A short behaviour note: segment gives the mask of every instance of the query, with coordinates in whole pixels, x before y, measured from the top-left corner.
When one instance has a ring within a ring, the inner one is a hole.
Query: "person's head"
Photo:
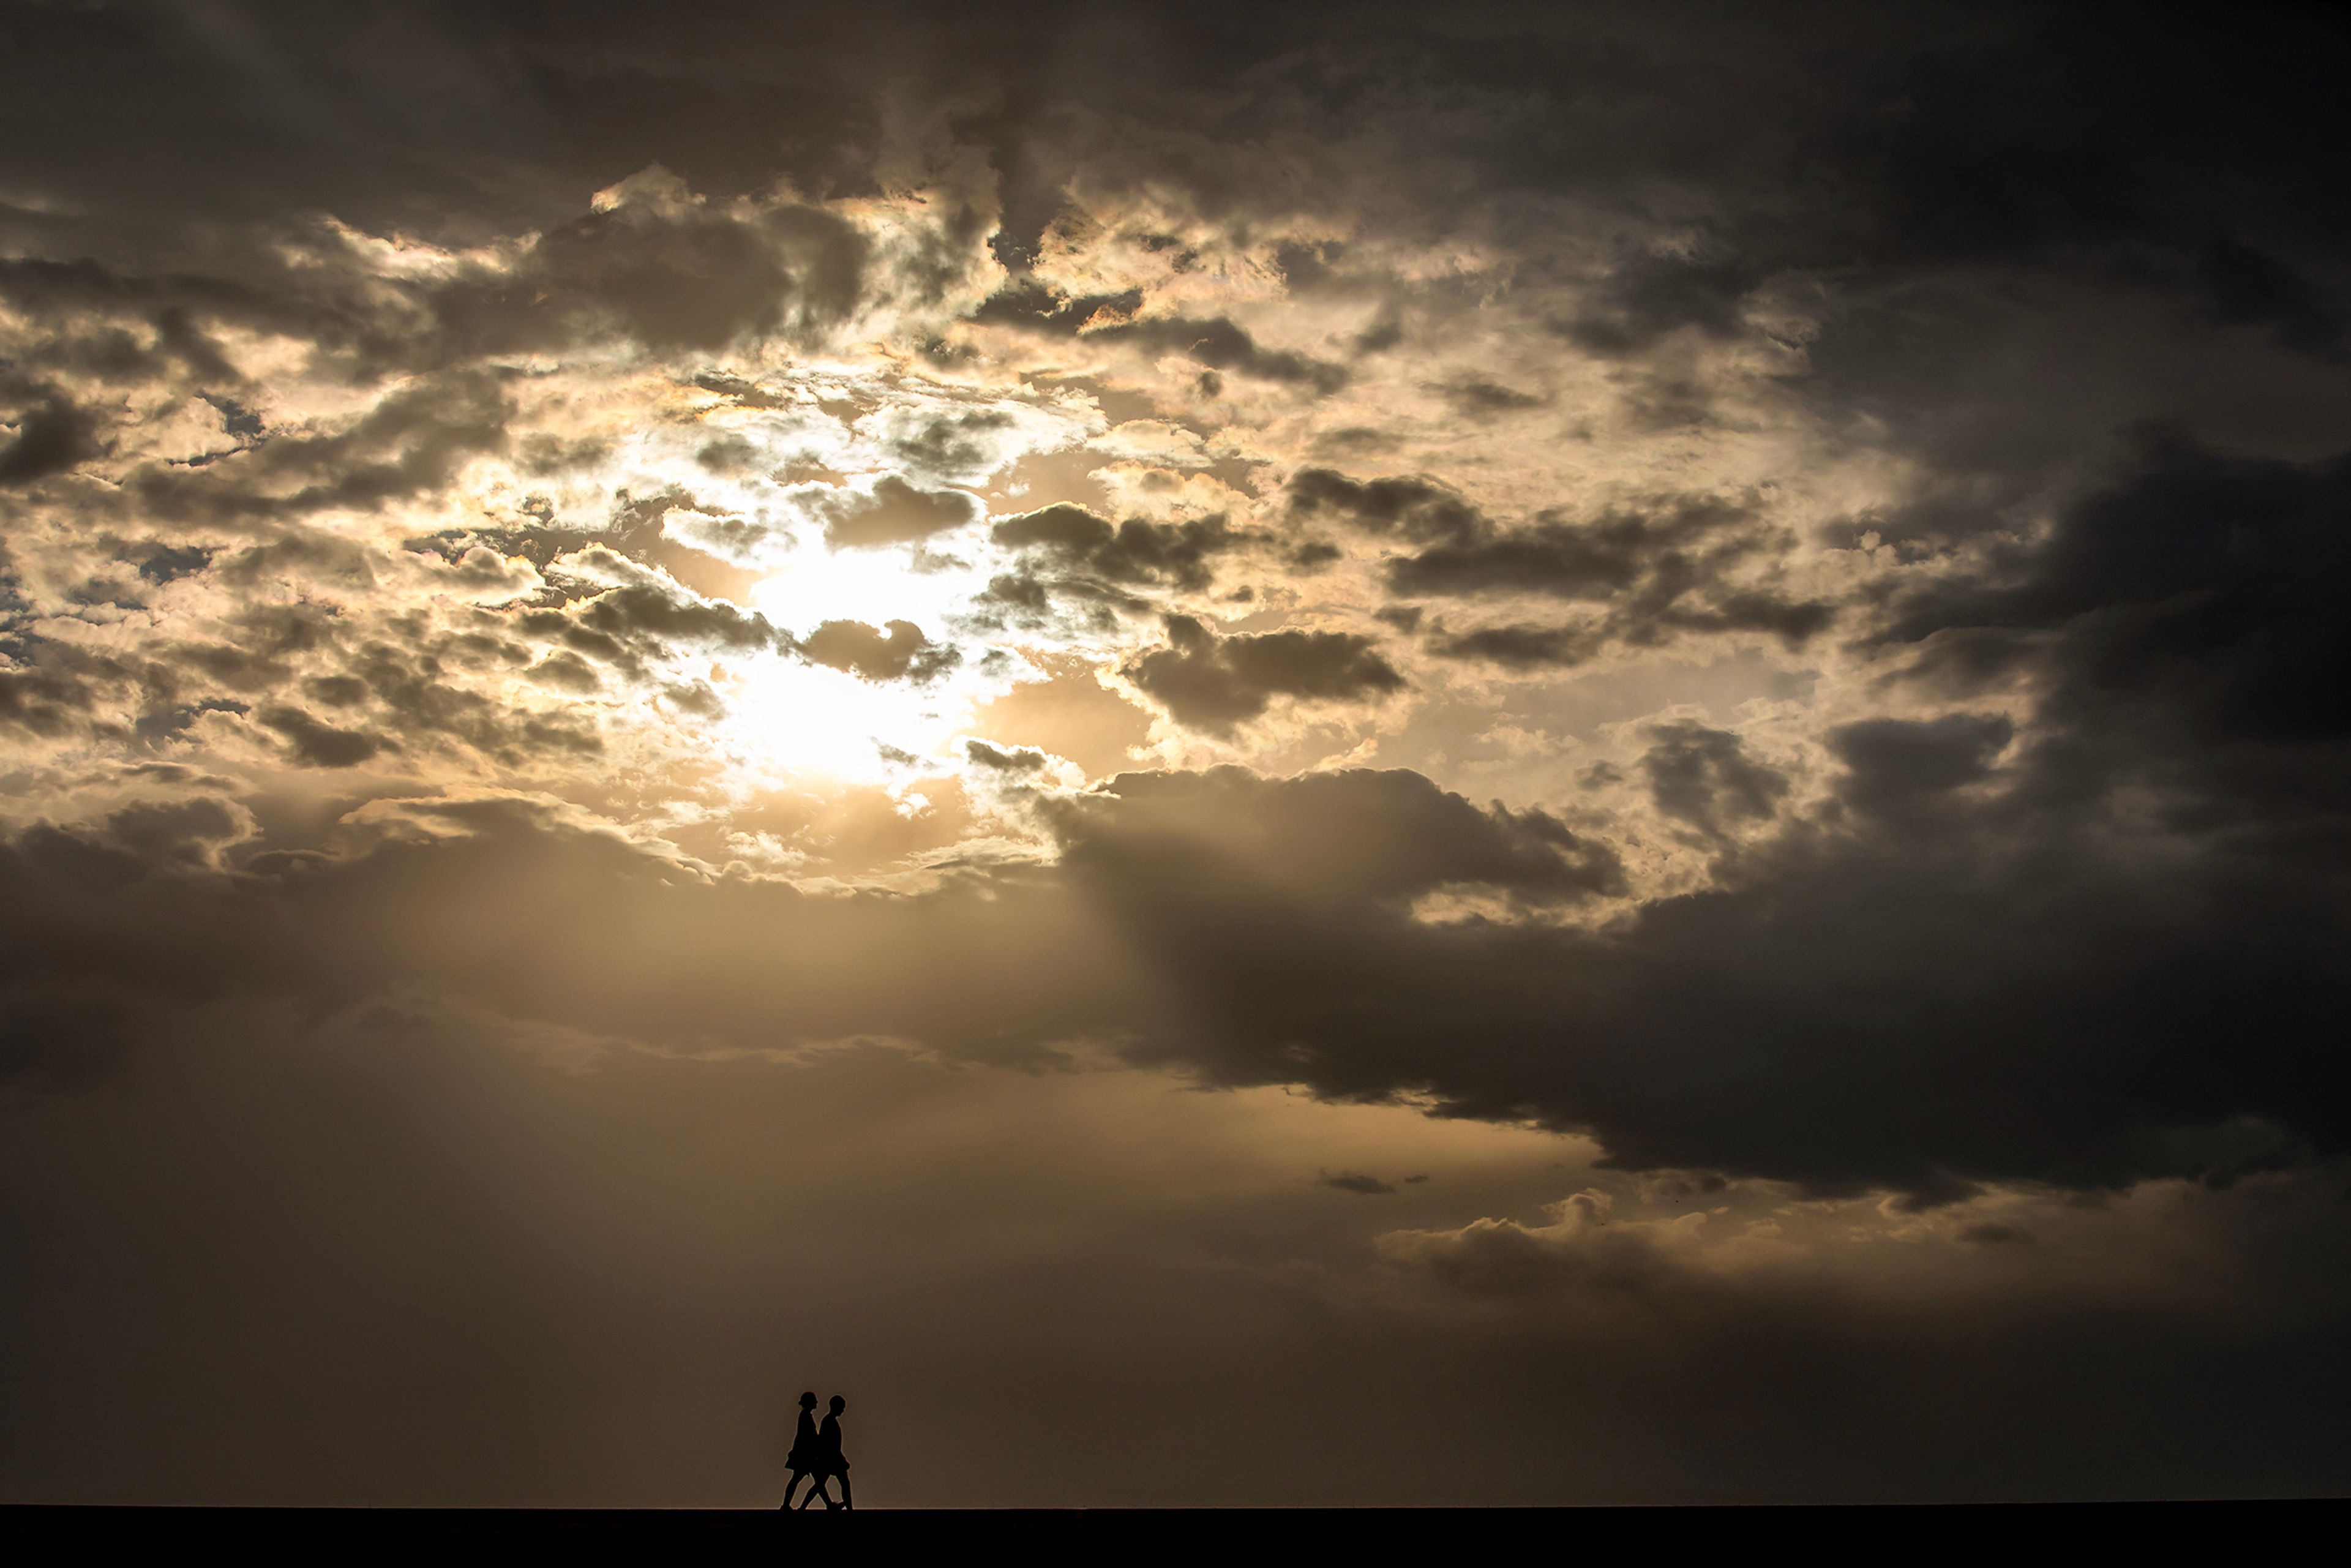
[[[830,1406],[831,1414],[838,1416],[845,1409],[846,1406],[845,1398],[837,1395],[831,1398]]]
[[[805,1392],[799,1396],[799,1406],[804,1409],[813,1408],[818,1403],[817,1397],[812,1391]]]

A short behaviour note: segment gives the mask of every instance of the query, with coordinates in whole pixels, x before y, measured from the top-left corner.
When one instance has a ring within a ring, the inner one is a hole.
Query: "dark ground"
[[[2073,1540],[2116,1539],[2075,1532],[2159,1529],[2179,1547],[2210,1531],[2241,1542],[2243,1530],[2322,1524],[2325,1501],[2185,1502],[1942,1506],[1315,1510],[871,1510],[834,1515],[746,1511],[498,1511],[0,1507],[0,1554],[17,1549],[331,1553],[337,1563],[452,1550],[559,1552],[579,1562],[641,1560],[648,1551],[693,1551],[703,1560],[737,1552],[765,1559],[801,1544],[831,1551],[1007,1548],[1045,1557],[1113,1552],[1120,1562],[1172,1560],[1248,1547],[1369,1552],[1444,1552],[1546,1542],[1570,1552],[1619,1543],[1643,1550],[1720,1545],[1744,1550],[1886,1549],[1910,1554],[1972,1546],[2006,1551]]]

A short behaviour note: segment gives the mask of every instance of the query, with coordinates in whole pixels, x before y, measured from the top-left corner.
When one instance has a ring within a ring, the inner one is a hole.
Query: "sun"
[[[895,776],[893,757],[948,758],[956,732],[967,723],[969,697],[938,685],[929,687],[866,681],[846,673],[789,659],[765,659],[737,671],[721,741],[757,772],[846,783],[887,784]]]
[[[722,728],[722,743],[758,773],[884,786],[904,776],[904,758],[912,756],[955,767],[956,739],[971,724],[973,706],[1000,695],[1008,681],[982,674],[968,642],[965,660],[929,681],[871,680],[791,656],[747,659],[729,671],[729,715]],[[793,636],[806,637],[828,622],[854,621],[879,627],[894,621],[912,622],[935,640],[944,640],[952,621],[991,570],[984,540],[947,541],[918,555],[906,548],[831,551],[812,541],[748,591],[751,606]]]

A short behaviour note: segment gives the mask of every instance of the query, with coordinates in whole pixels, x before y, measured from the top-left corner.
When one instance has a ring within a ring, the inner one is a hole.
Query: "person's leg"
[[[792,1499],[806,1473],[798,1469],[793,1469],[790,1473],[781,1507],[783,1511],[789,1511],[792,1506]]]
[[[835,1507],[827,1488],[827,1479],[820,1474],[813,1475],[810,1489],[799,1506],[803,1511],[820,1499],[829,1511]]]
[[[837,1474],[841,1494],[841,1508],[845,1511],[852,1509],[850,1477],[845,1470]]]

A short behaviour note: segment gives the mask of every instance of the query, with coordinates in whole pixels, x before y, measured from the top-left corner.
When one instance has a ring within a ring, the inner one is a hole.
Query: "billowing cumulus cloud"
[[[1405,680],[1374,650],[1373,638],[1353,633],[1291,632],[1223,636],[1192,617],[1176,615],[1165,619],[1166,646],[1135,655],[1122,669],[1136,687],[1163,705],[1179,723],[1213,734],[1228,735],[1240,724],[1262,715],[1276,696],[1311,702],[1374,701],[1403,687]]]
[[[893,621],[882,630],[853,621],[835,621],[823,623],[799,643],[799,652],[811,662],[852,673],[868,680],[931,679],[960,660],[956,649],[934,643],[912,622]]]
[[[917,542],[937,533],[956,528],[973,520],[977,510],[969,497],[958,491],[920,490],[895,475],[883,476],[870,494],[852,491],[839,496],[820,495],[810,503],[811,509],[823,519],[825,539],[835,549],[861,549]]]
[[[990,534],[997,544],[1031,552],[1056,565],[1092,572],[1110,581],[1144,585],[1158,583],[1196,591],[1207,587],[1210,580],[1209,558],[1235,548],[1237,541],[1222,516],[1191,518],[1175,524],[1157,524],[1133,517],[1115,526],[1081,507],[1064,503],[994,523]]]
[[[746,1502],[767,1498],[771,1394],[839,1384],[872,1501],[1440,1501],[2096,1496],[2342,1490],[2346,1016],[2351,266],[2335,198],[2342,29],[2327,16],[2014,10],[1374,9],[676,7],[312,8],[17,6],[0,63],[0,1234],[13,1239],[0,1430],[13,1500]]]

